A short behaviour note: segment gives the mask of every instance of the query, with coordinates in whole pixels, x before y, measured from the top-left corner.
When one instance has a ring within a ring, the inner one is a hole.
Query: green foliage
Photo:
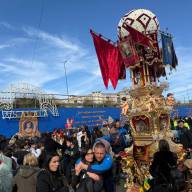
[[[14,107],[17,108],[39,108],[39,101],[37,99],[33,98],[18,98],[16,99],[15,99],[14,103]]]

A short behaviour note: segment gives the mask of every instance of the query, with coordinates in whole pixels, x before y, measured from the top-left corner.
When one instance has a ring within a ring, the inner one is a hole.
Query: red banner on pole
[[[138,31],[130,26],[125,24],[123,24],[123,28],[125,28],[130,34],[130,35],[135,43],[141,44],[141,45],[149,47],[153,47],[153,40],[148,37],[142,33]]]
[[[96,51],[100,66],[101,72],[105,87],[108,88],[108,82],[110,78],[113,88],[115,89],[117,85],[119,77],[122,76],[121,79],[123,78],[123,75],[120,74],[125,74],[125,67],[120,53],[118,47],[117,47],[101,37],[101,36],[96,34],[92,31],[90,31],[93,39]]]

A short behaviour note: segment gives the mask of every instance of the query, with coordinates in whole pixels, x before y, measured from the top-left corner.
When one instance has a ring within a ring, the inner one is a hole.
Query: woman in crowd
[[[60,159],[58,154],[54,152],[53,153],[47,154],[43,165],[44,169],[41,170],[38,175],[37,180],[37,192],[68,192],[68,187],[65,178],[61,175],[59,171]]]
[[[101,177],[97,174],[89,172],[86,172],[86,170],[82,170],[78,165],[81,163],[83,163],[89,166],[92,162],[93,164],[94,156],[93,152],[91,148],[83,148],[81,152],[81,158],[77,161],[75,169],[75,174],[73,177],[71,185],[76,191],[77,192],[84,192],[88,191],[97,192],[101,191],[103,187],[103,181]],[[76,190],[76,188],[77,184],[78,186]]]
[[[164,184],[166,189],[163,188],[164,191],[168,190],[167,186],[165,185],[171,183],[170,178],[171,178],[170,175],[171,167],[173,166],[177,166],[177,155],[174,153],[170,151],[169,145],[167,141],[163,139],[159,141],[159,151],[154,154],[152,165],[150,167],[150,174],[153,176],[154,180],[153,186],[156,188],[159,188],[156,190],[155,188],[153,191],[161,191]]]
[[[20,167],[15,177],[14,178],[14,183],[13,192],[34,192],[36,191],[37,175],[39,171],[38,165],[38,161],[34,154],[28,153],[28,154],[24,156],[23,164],[24,165]]]

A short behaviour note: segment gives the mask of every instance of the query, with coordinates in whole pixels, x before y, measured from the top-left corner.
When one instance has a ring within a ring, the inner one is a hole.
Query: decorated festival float
[[[171,35],[159,30],[159,23],[156,16],[151,11],[143,9],[136,9],[138,10],[133,10],[123,16],[118,25],[118,41],[115,43],[91,31],[95,47],[99,62],[104,84],[107,89],[109,80],[110,80],[113,87],[116,88],[118,80],[126,78],[126,69],[130,68],[130,75],[132,84],[129,93],[131,97],[131,101],[130,105],[121,105],[128,108],[122,110],[123,114],[121,115],[127,117],[130,123],[133,140],[133,145],[125,150],[122,164],[124,170],[128,175],[127,181],[126,183],[127,191],[143,191],[149,188],[146,180],[150,177],[149,168],[153,155],[157,151],[158,145],[158,141],[161,139],[165,139],[169,142],[171,150],[177,153],[180,158],[183,156],[182,146],[173,142],[172,139],[173,135],[170,129],[170,113],[174,104],[174,99],[173,94],[168,94],[167,99],[161,94],[167,86],[167,83],[160,83],[160,77],[166,77],[166,67],[169,67],[171,70],[176,68],[177,64],[177,58],[174,49]],[[160,48],[160,39],[162,41],[162,45]]]

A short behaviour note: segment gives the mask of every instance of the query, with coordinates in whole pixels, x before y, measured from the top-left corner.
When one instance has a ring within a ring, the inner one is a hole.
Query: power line
[[[38,34],[36,38],[35,39],[35,40],[32,52],[32,58],[31,67],[33,67],[34,62],[36,54],[37,47],[39,38],[39,35]],[[44,0],[42,0],[41,3],[40,17],[39,20],[37,28],[39,32],[40,31],[43,17],[44,11]]]

